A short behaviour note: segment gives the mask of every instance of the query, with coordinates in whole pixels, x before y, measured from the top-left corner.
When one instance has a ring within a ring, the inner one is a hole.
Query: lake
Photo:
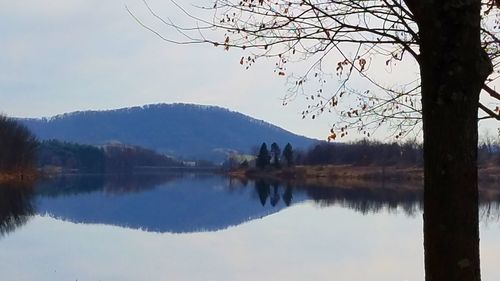
[[[298,186],[260,181],[241,181],[210,174],[167,174],[163,175],[113,176],[67,176],[44,181],[33,187],[0,187],[0,268],[3,280],[85,280],[100,281],[117,280],[296,280],[411,281],[424,279],[423,258],[422,195],[418,188],[398,188],[398,184],[375,183],[368,186]],[[489,196],[481,201],[481,256],[483,280],[500,280],[500,220],[499,201]]]

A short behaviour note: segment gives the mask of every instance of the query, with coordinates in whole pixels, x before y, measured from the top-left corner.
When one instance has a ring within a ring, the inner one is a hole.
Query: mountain
[[[283,148],[288,141],[295,148],[307,148],[319,140],[312,139],[297,135],[266,122],[226,109],[214,106],[205,106],[189,104],[155,104],[145,106],[103,111],[81,111],[59,115],[50,118],[34,119],[19,119],[40,139],[55,139],[83,144],[100,145],[108,143],[120,143],[140,146],[178,157],[217,160],[224,159],[225,152],[233,150],[241,152],[250,152],[252,147],[258,147],[263,142],[276,142]]]

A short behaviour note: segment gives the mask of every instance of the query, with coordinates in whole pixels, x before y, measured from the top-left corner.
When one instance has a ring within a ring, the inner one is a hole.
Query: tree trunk
[[[424,237],[426,281],[480,281],[477,169],[477,116],[479,96],[483,83],[491,71],[491,64],[480,47],[480,2],[476,0],[450,1],[431,1],[433,8],[427,10],[427,15],[419,20],[421,54],[419,58],[421,73],[424,140]]]

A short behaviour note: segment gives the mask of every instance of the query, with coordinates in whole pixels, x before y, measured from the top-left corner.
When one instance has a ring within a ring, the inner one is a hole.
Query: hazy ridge
[[[85,144],[98,145],[115,142],[141,146],[179,157],[218,160],[223,159],[225,151],[234,150],[241,152],[249,152],[254,147],[265,141],[270,143],[275,142],[283,146],[289,141],[296,148],[307,148],[317,141],[306,137],[297,135],[264,121],[255,119],[240,113],[219,107],[189,104],[155,104],[144,106],[102,111],[80,111],[58,115],[49,118],[33,119],[19,119],[41,139],[55,139]]]

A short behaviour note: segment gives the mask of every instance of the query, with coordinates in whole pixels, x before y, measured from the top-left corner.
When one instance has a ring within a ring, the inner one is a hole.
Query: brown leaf
[[[360,66],[360,71],[363,71],[365,67],[366,63],[366,60],[362,58],[358,60],[358,62]]]

